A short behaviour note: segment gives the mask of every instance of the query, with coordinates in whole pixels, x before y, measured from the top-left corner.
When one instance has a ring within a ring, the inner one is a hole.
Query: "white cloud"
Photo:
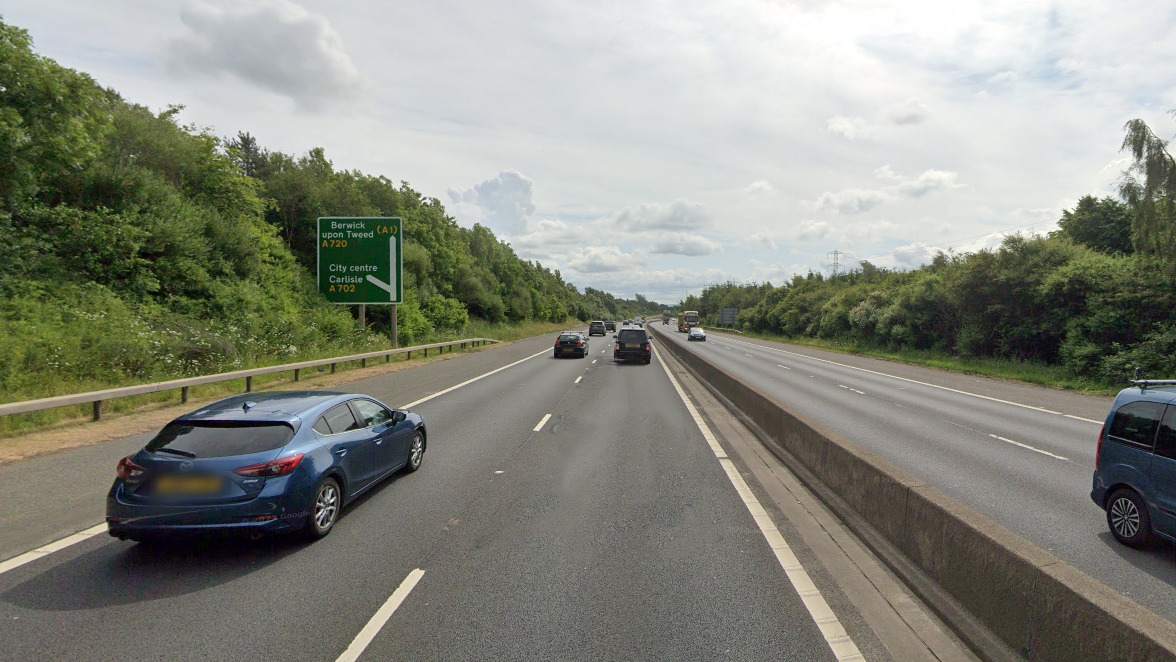
[[[585,273],[616,272],[635,269],[647,263],[643,255],[636,253],[626,253],[616,246],[595,246],[584,248],[574,253],[566,262],[567,267],[572,270]]]
[[[768,230],[762,230],[751,233],[746,239],[740,242],[741,246],[755,250],[769,250],[774,251],[778,249],[773,232]]]
[[[682,200],[677,200],[667,205],[648,203],[623,209],[612,218],[609,225],[626,232],[644,232],[664,230],[683,231],[703,229],[710,225],[711,218],[702,204]]]
[[[852,141],[862,139],[866,139],[874,137],[874,132],[865,119],[861,117],[852,117],[836,116],[826,120],[826,130],[830,133],[841,136]]]
[[[935,170],[928,170],[913,178],[905,178],[894,173],[889,166],[884,166],[874,171],[878,178],[897,181],[897,183],[876,189],[851,188],[836,192],[826,192],[820,195],[812,206],[813,210],[841,214],[854,214],[866,212],[883,204],[906,198],[919,198],[934,190],[957,188],[962,186],[956,183],[957,174],[949,171]]]
[[[1013,82],[1017,79],[1017,75],[1014,71],[1008,70],[994,75],[987,79],[987,83],[996,85],[1005,84]]]
[[[452,205],[451,214],[468,225],[478,222],[511,236],[523,234],[529,232],[531,216],[535,211],[536,207],[533,201],[533,182],[516,171],[503,171],[496,177],[482,182],[472,187],[460,189],[450,188],[448,192]]]
[[[304,110],[318,110],[357,98],[362,86],[362,79],[343,46],[343,41],[324,16],[310,12],[289,0],[248,0],[229,4],[192,3],[181,10],[181,20],[188,29],[187,34],[171,41],[168,62],[170,70],[182,74],[215,76],[229,73],[260,87],[288,97]]]
[[[650,251],[655,254],[675,254],[689,256],[700,256],[717,254],[723,251],[722,245],[716,242],[700,236],[683,233],[666,233],[658,235]]]
[[[824,239],[829,233],[831,229],[830,225],[824,221],[803,220],[798,224],[796,235],[797,239],[804,241],[811,241]]]
[[[904,102],[890,106],[885,113],[893,124],[900,125],[910,125],[922,123],[926,118],[929,112],[929,107],[918,98],[911,98]]]
[[[753,182],[746,187],[742,189],[742,193],[750,198],[754,198],[777,192],[776,189],[768,182],[764,180],[758,180]]]

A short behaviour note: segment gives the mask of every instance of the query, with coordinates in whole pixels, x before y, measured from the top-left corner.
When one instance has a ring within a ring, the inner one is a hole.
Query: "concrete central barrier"
[[[912,563],[1011,649],[1031,662],[1126,661],[1176,661],[1176,626],[1004,528],[802,414],[676,342],[665,341],[660,344],[731,403]]]

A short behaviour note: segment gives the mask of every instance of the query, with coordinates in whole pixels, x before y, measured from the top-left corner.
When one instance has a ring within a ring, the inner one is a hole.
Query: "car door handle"
[[[340,457],[342,457],[346,455],[348,451],[348,449],[344,448],[340,448],[335,451],[336,454]]]

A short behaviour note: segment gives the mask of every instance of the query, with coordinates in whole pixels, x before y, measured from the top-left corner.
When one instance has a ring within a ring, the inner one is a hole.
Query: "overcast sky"
[[[1046,231],[1081,195],[1111,193],[1124,164],[1119,148],[1125,121],[1141,116],[1164,138],[1176,132],[1167,111],[1176,107],[1176,8],[1172,1],[824,1],[697,0],[567,2],[562,0],[451,2],[446,0],[326,1],[0,0],[3,20],[29,30],[39,51],[154,109],[184,103],[183,119],[227,135],[249,130],[271,149],[297,153],[322,145],[337,167],[387,175],[441,200],[462,225],[487,224],[523,256],[561,270],[568,280],[630,297],[636,292],[668,302],[724,279],[780,283],[796,272],[829,271],[831,251],[888,266],[918,266],[938,248],[972,250],[999,243],[1002,231]]]

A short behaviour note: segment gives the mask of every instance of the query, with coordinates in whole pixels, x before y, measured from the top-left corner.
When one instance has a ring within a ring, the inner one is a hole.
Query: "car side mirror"
[[[407,414],[403,411],[395,410],[397,411],[393,411],[392,418],[393,423],[398,424],[405,421],[407,418]]]

